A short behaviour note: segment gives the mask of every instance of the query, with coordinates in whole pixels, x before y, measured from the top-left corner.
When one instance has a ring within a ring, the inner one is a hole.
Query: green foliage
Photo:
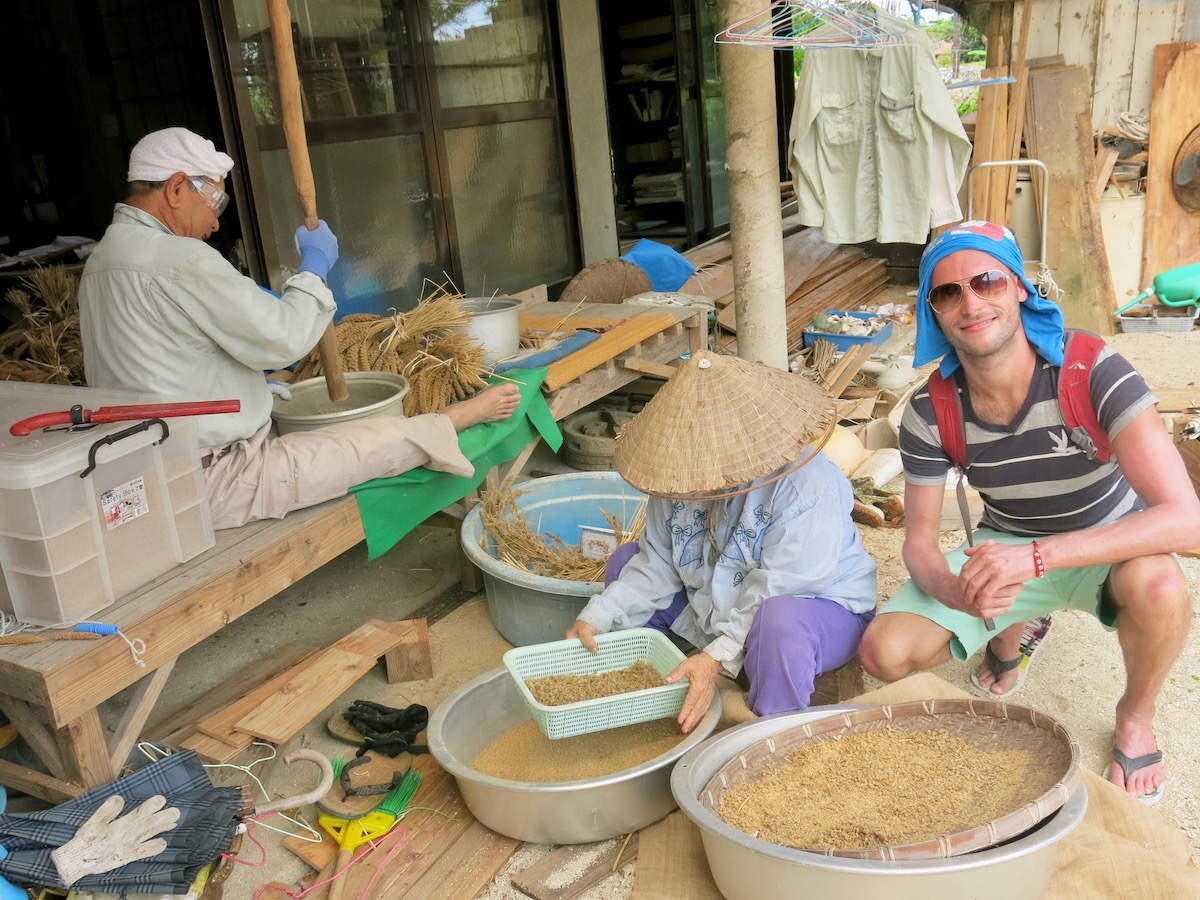
[[[977,111],[979,102],[979,97],[978,90],[974,90],[968,98],[956,106],[956,112],[960,117],[969,113]]]
[[[985,62],[987,53],[986,49],[972,49],[964,52],[961,56],[961,62],[968,64],[981,64]]]
[[[953,39],[953,17],[948,16],[921,27],[936,45]],[[985,49],[982,33],[976,28],[965,22],[961,22],[961,33],[960,54],[968,51]]]

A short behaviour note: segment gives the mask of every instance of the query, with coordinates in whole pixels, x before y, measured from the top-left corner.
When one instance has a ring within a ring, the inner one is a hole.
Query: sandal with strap
[[[984,696],[990,699],[1007,699],[1015,694],[1025,681],[1032,659],[1048,634],[1052,625],[1052,615],[1046,615],[1030,620],[1026,625],[1021,638],[1018,657],[1007,660],[1001,660],[992,649],[990,641],[985,647],[985,661],[997,681],[1006,673],[1014,669],[1018,670],[1017,678],[1004,694],[996,694],[982,684],[979,679],[980,666],[971,673],[970,679],[975,688]]]
[[[1156,750],[1141,756],[1131,758],[1118,748],[1114,746],[1112,750],[1113,761],[1122,769],[1126,785],[1133,773],[1147,767],[1162,762],[1162,750]],[[1164,793],[1165,784],[1161,784],[1148,794],[1137,795],[1136,799],[1145,806],[1153,806],[1160,802]],[[1111,769],[1111,765],[1104,770],[1103,777],[1108,781]]]

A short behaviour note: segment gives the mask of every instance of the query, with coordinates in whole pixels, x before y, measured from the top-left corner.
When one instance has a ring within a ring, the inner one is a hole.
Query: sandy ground
[[[1124,667],[1116,635],[1107,633],[1093,617],[1072,612],[1055,613],[1053,629],[1038,654],[1016,701],[1058,718],[1082,746],[1084,766],[1098,773],[1109,763],[1115,704],[1124,686]],[[1193,849],[1193,859],[1200,862],[1200,718],[1195,712],[1200,695],[1200,630],[1193,627],[1185,650],[1173,668],[1159,701],[1156,726],[1168,774],[1167,791],[1157,810],[1184,831]],[[1194,385],[1200,374],[1200,330],[1182,334],[1118,334],[1110,341],[1115,348],[1133,362],[1152,387],[1181,388]],[[879,564],[879,597],[888,598],[908,577],[901,558],[902,529],[860,527],[867,547]],[[479,900],[520,900],[527,896],[510,885],[508,874],[521,871],[551,848],[527,847],[518,852]],[[636,863],[579,896],[587,900],[624,900],[631,895]],[[978,657],[963,663],[950,662],[933,671],[940,677],[962,689],[971,690],[969,675],[979,661]],[[1192,586],[1193,598],[1200,597],[1200,559],[1182,559],[1182,564]],[[962,531],[944,533],[947,548],[962,543]],[[897,352],[912,352],[902,339],[888,348]],[[868,689],[879,685],[868,677]]]

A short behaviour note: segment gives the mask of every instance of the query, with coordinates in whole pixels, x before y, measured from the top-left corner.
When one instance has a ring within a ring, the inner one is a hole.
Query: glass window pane
[[[473,106],[554,99],[548,58],[549,50],[540,0],[485,0],[453,4],[430,0],[429,5],[434,37],[433,55],[437,71],[437,84],[440,105],[444,108]]]
[[[293,38],[305,118],[310,121],[394,113],[416,109],[413,69],[407,25],[398,0],[331,0],[302,4],[298,20],[293,22]],[[233,0],[241,46],[241,72],[233,60],[234,74],[245,78],[257,124],[279,124],[277,79],[270,23],[265,0]]]
[[[497,291],[518,290],[574,275],[565,210],[564,180],[553,120],[545,119],[454,129],[445,134],[455,217],[464,283],[459,290],[473,296],[487,296]]]
[[[425,278],[443,283],[444,260],[439,260],[433,237],[431,200],[419,136],[400,136],[310,147],[310,155],[315,182],[318,215],[327,222],[339,239],[339,260],[329,273],[329,284],[339,304],[338,316],[364,312],[385,315],[390,306],[402,312],[412,308],[421,296]],[[279,258],[286,267],[296,265],[295,230],[303,221],[286,150],[263,152],[263,163]]]

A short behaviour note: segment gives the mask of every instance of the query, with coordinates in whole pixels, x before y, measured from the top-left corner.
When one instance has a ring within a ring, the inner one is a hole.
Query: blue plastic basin
[[[482,570],[490,617],[500,634],[516,647],[562,639],[591,596],[603,588],[602,582],[580,582],[537,575],[510,566],[497,559],[494,543],[489,539],[485,550],[483,544],[482,505],[477,505],[466,515],[461,531],[462,546],[469,559]],[[514,486],[522,495],[515,499],[518,507],[538,534],[552,533],[570,545],[580,542],[580,526],[607,527],[605,512],[629,523],[645,496],[627,483],[615,471],[560,474],[536,479]]]

